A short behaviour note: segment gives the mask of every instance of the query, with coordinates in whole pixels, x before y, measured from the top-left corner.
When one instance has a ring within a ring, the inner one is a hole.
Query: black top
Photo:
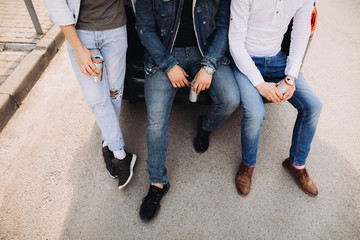
[[[184,0],[184,4],[182,10],[180,22],[180,24],[176,38],[174,45],[174,47],[183,47],[196,46],[197,44],[196,38],[194,30],[193,20],[192,13],[192,6],[193,0]]]
[[[126,24],[126,15],[125,11],[124,0],[81,0],[80,10],[76,28],[82,30],[95,31],[99,31],[108,30],[121,27]]]

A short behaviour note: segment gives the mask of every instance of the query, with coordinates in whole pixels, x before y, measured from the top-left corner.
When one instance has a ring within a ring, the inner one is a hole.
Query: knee
[[[239,106],[240,102],[240,97],[238,93],[236,94],[234,94],[228,97],[223,103],[224,108],[228,111],[226,112],[232,112]]]
[[[123,93],[119,90],[110,90],[110,98],[112,102],[120,102],[122,98]]]
[[[265,119],[265,115],[266,115],[265,109],[254,109],[248,110],[244,109],[244,113],[243,118],[244,120],[249,121],[253,123],[262,124],[263,120]]]
[[[316,116],[320,115],[321,111],[322,111],[322,107],[323,105],[320,99],[316,98],[314,98],[309,105],[305,108],[306,115],[311,116]]]
[[[221,107],[226,112],[232,113],[240,104],[240,95],[238,90],[236,89],[231,90],[233,91],[228,91],[221,99],[217,104],[215,99],[215,104]]]
[[[148,119],[147,130],[150,131],[155,131],[160,130],[168,127],[168,122],[165,117],[161,116],[160,114],[154,113],[148,113]]]

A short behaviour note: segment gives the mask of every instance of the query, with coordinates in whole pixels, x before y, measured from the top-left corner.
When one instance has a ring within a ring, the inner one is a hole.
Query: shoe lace
[[[156,204],[160,202],[162,196],[160,191],[156,189],[152,188],[150,188],[148,193],[146,197],[144,198],[147,199],[155,203]]]

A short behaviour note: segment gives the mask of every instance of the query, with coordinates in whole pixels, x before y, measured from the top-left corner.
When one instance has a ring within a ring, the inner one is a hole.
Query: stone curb
[[[59,50],[65,38],[59,27],[54,25],[37,44],[34,50],[27,55],[20,63],[13,72],[0,87],[0,133],[16,111],[31,89],[35,84],[52,59]]]

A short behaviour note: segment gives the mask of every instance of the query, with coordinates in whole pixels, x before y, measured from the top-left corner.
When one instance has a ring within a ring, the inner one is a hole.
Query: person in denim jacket
[[[136,161],[136,155],[131,153],[125,152],[124,147],[125,143],[123,137],[120,127],[119,121],[124,83],[127,43],[126,18],[124,0],[100,0],[96,1],[88,0],[45,0],[51,20],[57,25],[59,25],[66,38],[67,46],[71,62],[85,100],[87,104],[91,109],[94,116],[101,130],[103,142],[102,145],[102,151],[105,163],[110,175],[114,178],[118,178],[118,189],[121,190],[129,183],[133,175],[133,168]],[[102,74],[91,60],[94,55],[101,55],[104,59]],[[101,73],[102,79],[99,83],[93,80],[93,76],[99,76]]]
[[[225,56],[228,45],[228,34],[230,10],[230,0],[136,0],[136,29],[145,48],[144,62],[146,75],[145,80],[145,97],[148,121],[147,128],[148,167],[150,184],[149,192],[144,199],[140,209],[140,217],[146,221],[151,220],[156,214],[160,206],[160,200],[170,188],[165,165],[166,155],[168,144],[168,121],[171,108],[177,89],[189,86],[189,81],[195,80],[192,89],[198,94],[207,89],[213,101],[207,112],[206,116],[199,116],[197,121],[198,133],[194,141],[195,150],[200,153],[205,152],[209,144],[209,136],[236,108],[239,104],[240,99],[233,73],[228,65],[229,61]]]

